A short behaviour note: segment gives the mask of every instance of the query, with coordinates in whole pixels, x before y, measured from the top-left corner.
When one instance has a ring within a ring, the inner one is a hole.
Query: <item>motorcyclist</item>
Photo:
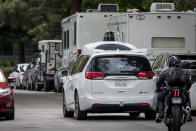
[[[157,110],[156,122],[161,122],[161,118],[163,118],[164,112],[164,105],[165,97],[167,96],[168,92],[168,88],[174,86],[178,86],[183,87],[184,91],[184,94],[186,98],[185,107],[190,110],[191,105],[190,100],[189,89],[190,89],[192,84],[189,78],[189,76],[187,72],[183,71],[183,69],[181,67],[181,60],[176,56],[170,56],[168,60],[169,64],[169,68],[164,71],[160,76],[159,79],[156,84],[156,92],[158,93],[157,100],[157,107],[156,112]],[[182,77],[184,81],[183,82],[177,81],[171,83],[171,81],[169,84],[170,74],[171,70],[177,70],[181,72],[180,77]],[[192,117],[188,118],[191,119],[191,118]]]

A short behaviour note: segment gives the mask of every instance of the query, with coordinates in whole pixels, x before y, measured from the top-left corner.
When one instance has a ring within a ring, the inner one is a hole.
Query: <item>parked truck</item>
[[[60,40],[43,40],[38,42],[38,47],[41,52],[40,53],[40,61],[39,66],[36,72],[35,87],[36,90],[41,90],[43,87],[45,91],[48,91],[53,88],[53,80],[54,74],[57,69],[60,65],[61,58],[62,46],[62,41]]]
[[[136,12],[126,13],[110,17],[108,24],[109,30],[114,33],[115,40],[118,41],[130,43],[134,44],[137,48],[152,48],[154,52],[153,59],[157,55],[164,52],[189,52],[196,51],[196,12],[175,12],[175,7],[173,3],[152,3],[150,12]]]
[[[64,51],[62,59],[62,66],[65,67],[67,66],[70,60],[76,57],[78,53],[82,53],[81,52],[82,47],[86,44],[103,40],[104,32],[106,32],[108,28],[107,25],[110,16],[113,16],[121,13],[118,12],[118,5],[116,4],[100,4],[98,8],[99,9],[88,9],[87,12],[79,13],[77,13],[69,17],[62,20],[62,35],[63,49]]]

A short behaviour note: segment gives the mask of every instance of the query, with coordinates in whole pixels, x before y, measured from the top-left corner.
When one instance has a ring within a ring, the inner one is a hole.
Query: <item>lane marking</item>
[[[71,126],[77,126],[73,123],[69,122],[65,122],[66,125]]]
[[[53,116],[51,115],[43,115],[43,117],[48,118],[53,118]]]
[[[24,108],[24,110],[28,112],[32,112],[32,109],[30,108]]]

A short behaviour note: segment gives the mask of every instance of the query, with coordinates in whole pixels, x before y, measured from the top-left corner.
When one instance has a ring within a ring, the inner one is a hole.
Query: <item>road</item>
[[[62,94],[59,94],[51,92],[47,93],[43,92],[37,92],[29,91],[15,90],[15,98],[16,116],[15,120],[7,121],[0,119],[0,131],[166,131],[167,129],[163,123],[157,125],[154,121],[144,120],[142,113],[139,118],[135,119],[130,119],[126,113],[122,114],[89,114],[87,120],[78,121],[73,118],[64,118],[62,114]],[[189,122],[182,127],[182,131],[195,131],[196,123],[196,117],[193,117],[193,122]]]

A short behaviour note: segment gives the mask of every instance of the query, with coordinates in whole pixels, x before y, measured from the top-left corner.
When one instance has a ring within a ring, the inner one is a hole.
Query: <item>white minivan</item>
[[[84,52],[77,58],[76,62],[70,62],[70,66],[68,70],[68,74],[66,77],[67,81],[64,85],[63,106],[63,113],[64,117],[72,117],[75,113],[75,119],[80,120],[85,119],[88,113],[117,113],[126,112],[130,114],[130,116],[137,117],[141,112],[145,112],[145,119],[155,119],[155,84],[153,78],[154,74],[152,70],[151,66],[147,58],[143,55],[138,53],[134,53],[130,51],[106,51],[98,53],[92,53],[92,51],[88,51]]]

